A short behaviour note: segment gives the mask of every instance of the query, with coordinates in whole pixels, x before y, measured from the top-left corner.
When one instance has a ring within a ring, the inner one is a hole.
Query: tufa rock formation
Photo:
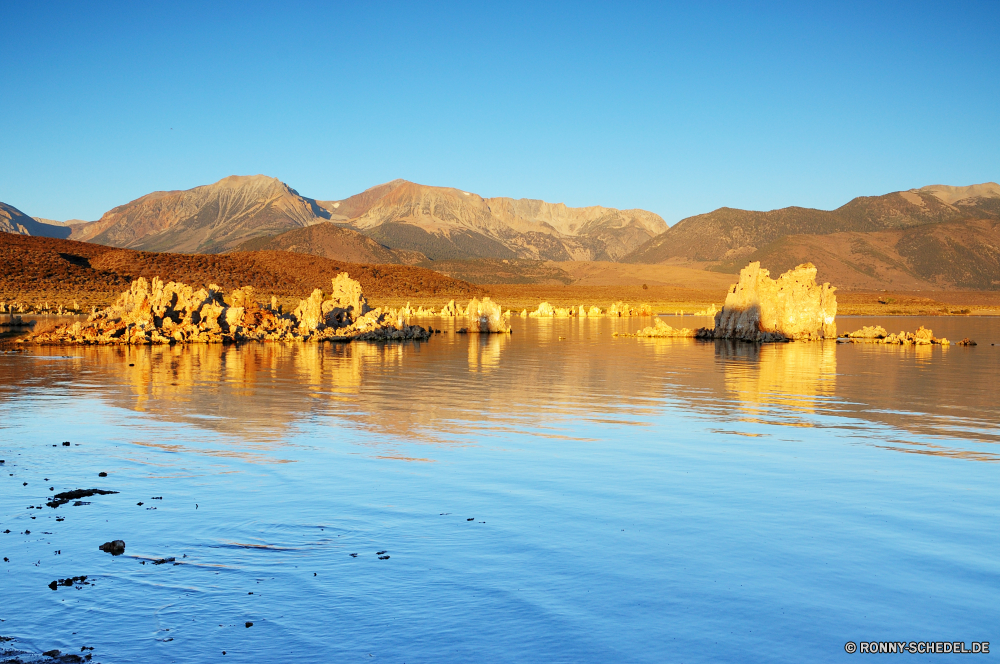
[[[487,296],[481,301],[474,298],[465,309],[469,324],[467,332],[492,333],[510,333],[511,329],[508,323],[509,313],[505,315],[499,305],[492,301]]]
[[[833,287],[828,284],[817,285],[815,281],[817,270],[811,263],[803,264],[783,274],[776,280],[770,279],[768,270],[760,268],[760,263],[752,262],[740,272],[739,282],[731,287],[722,310],[715,315],[715,329],[702,328],[697,331],[698,338],[731,339],[754,342],[766,342],[836,338],[836,300]]]
[[[420,326],[409,326],[395,310],[369,307],[358,283],[342,273],[332,280],[332,296],[327,300],[318,288],[289,314],[283,314],[276,306],[262,306],[255,301],[253,289],[247,286],[233,290],[228,305],[219,286],[214,285],[197,290],[183,283],[170,282],[165,284],[157,277],[149,284],[143,277],[135,280],[114,305],[90,315],[85,323],[75,322],[31,335],[26,340],[33,343],[115,344],[221,343],[247,341],[329,340],[334,341],[428,339],[430,334]]]
[[[598,306],[585,307],[583,304],[569,307],[554,307],[547,302],[543,301],[534,312],[521,311],[521,317],[540,318],[584,318],[653,316],[652,306],[648,304],[642,304],[637,308],[620,301],[611,304],[606,313]]]
[[[864,326],[861,330],[845,333],[838,341],[842,343],[868,343],[898,345],[940,345],[947,346],[951,344],[947,338],[935,338],[932,331],[922,326],[914,333],[902,331],[897,334],[887,332],[882,326]],[[967,343],[971,340],[965,339],[958,345],[975,345],[975,342]]]
[[[543,317],[553,317],[555,314],[555,309],[547,302],[541,302],[536,310],[527,314],[528,317],[536,318]]]
[[[653,326],[648,326],[633,334],[620,335],[616,333],[612,336],[625,336],[649,338],[688,338],[696,336],[696,331],[686,328],[674,328],[665,323],[662,319],[656,318]]]

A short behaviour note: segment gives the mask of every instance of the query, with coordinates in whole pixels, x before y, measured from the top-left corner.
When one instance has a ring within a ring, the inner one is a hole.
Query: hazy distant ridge
[[[0,232],[36,236],[59,238],[68,238],[71,232],[70,228],[50,223],[30,217],[11,205],[0,202]]]

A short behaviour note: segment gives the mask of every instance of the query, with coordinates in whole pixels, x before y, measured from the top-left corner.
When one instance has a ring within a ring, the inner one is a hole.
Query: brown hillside
[[[407,264],[419,262],[424,259],[424,255],[410,252],[392,250],[355,230],[339,227],[332,223],[326,222],[294,230],[274,236],[254,238],[240,245],[233,250],[238,252],[274,250],[315,255],[338,261],[375,264]]]
[[[555,263],[517,259],[491,259],[485,258],[472,260],[439,260],[421,262],[421,266],[451,277],[477,284],[569,284],[575,280]]]
[[[537,266],[579,279],[572,285],[542,284],[496,284],[479,287],[419,267],[384,265],[359,265],[307,255],[284,252],[250,252],[220,255],[161,254],[118,249],[89,243],[0,233],[0,301],[69,306],[75,301],[83,308],[108,305],[138,276],[179,280],[192,284],[218,283],[228,290],[238,285],[253,285],[264,300],[274,293],[285,306],[291,305],[315,288],[328,288],[331,276],[342,270],[359,279],[373,304],[397,306],[406,302],[439,307],[451,298],[464,302],[474,296],[489,295],[509,309],[534,308],[544,299],[557,306],[584,304],[604,307],[623,299],[631,304],[651,303],[656,311],[673,312],[681,308],[689,313],[713,303],[721,305],[731,276],[676,266],[640,266],[646,270],[632,275],[624,265],[562,263]],[[840,314],[882,314],[1000,313],[1000,292],[909,292],[901,291],[852,292],[839,291]],[[821,267],[820,278],[830,279]]]
[[[918,226],[910,228],[868,233],[853,232],[824,235],[791,235],[780,239],[744,258],[721,263],[713,270],[735,273],[748,261],[758,260],[773,273],[779,273],[806,261],[816,264],[822,279],[844,288],[918,290],[970,289],[993,290],[1000,289],[1000,220],[972,220]]]
[[[82,305],[107,303],[137,277],[155,277],[197,285],[218,284],[227,290],[246,285],[253,286],[262,296],[305,297],[315,288],[328,289],[332,277],[343,270],[361,282],[367,296],[374,301],[403,299],[423,295],[444,300],[478,295],[482,289],[423,268],[395,265],[363,265],[308,255],[275,251],[245,252],[217,255],[156,253],[113,248],[89,243],[0,233],[0,300],[20,300],[33,301],[49,299],[67,303],[76,298]]]
[[[843,232],[859,232],[866,233],[977,219],[1000,219],[1000,186],[993,183],[968,187],[951,187],[935,186],[871,197],[859,197],[832,211],[793,207],[763,212],[724,208],[682,220],[663,233],[650,240],[621,260],[634,263],[659,263],[671,260],[694,261],[741,261],[781,238],[791,235],[824,235]],[[967,198],[954,198],[968,194]]]

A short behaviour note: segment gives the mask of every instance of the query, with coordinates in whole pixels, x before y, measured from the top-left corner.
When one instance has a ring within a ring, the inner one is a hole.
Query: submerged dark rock
[[[99,546],[99,549],[105,552],[110,553],[114,556],[122,555],[125,550],[125,541],[118,539],[103,544]]]
[[[54,495],[53,500],[46,503],[49,507],[56,508],[71,501],[77,501],[77,504],[87,504],[77,499],[98,495],[102,495],[117,494],[117,491],[97,489],[77,489],[72,491],[62,492]]]
[[[60,586],[67,587],[85,585],[91,585],[85,580],[88,578],[85,574],[80,576],[58,579],[51,582],[47,585],[53,590],[55,590]]]

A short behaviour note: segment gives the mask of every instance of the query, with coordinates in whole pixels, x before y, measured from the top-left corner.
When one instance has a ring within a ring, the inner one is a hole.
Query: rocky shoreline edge
[[[252,286],[233,289],[227,299],[219,286],[198,289],[183,283],[137,278],[112,306],[92,312],[87,319],[31,333],[16,342],[23,344],[134,345],[189,343],[234,343],[256,341],[390,341],[428,340],[437,330],[407,323],[411,317],[441,316],[468,321],[456,333],[510,333],[510,314],[489,298],[472,299],[465,308],[451,300],[438,312],[421,308],[370,308],[359,283],[342,272],[332,279],[330,295],[318,289],[287,313],[272,296],[270,304],[258,304]],[[739,281],[730,288],[722,309],[703,312],[714,313],[714,327],[673,328],[657,317],[652,325],[630,334],[615,332],[614,337],[724,339],[758,343],[835,339],[839,342],[911,345],[951,345],[947,339],[939,339],[922,327],[914,333],[889,334],[881,326],[838,335],[835,321],[837,306],[834,286],[816,284],[816,267],[807,262],[774,278],[755,261],[740,271]],[[543,301],[534,312],[521,311],[522,318],[579,318],[655,316],[648,306],[633,307],[617,301],[606,312],[596,307],[555,308]],[[976,345],[965,338],[956,345]]]

